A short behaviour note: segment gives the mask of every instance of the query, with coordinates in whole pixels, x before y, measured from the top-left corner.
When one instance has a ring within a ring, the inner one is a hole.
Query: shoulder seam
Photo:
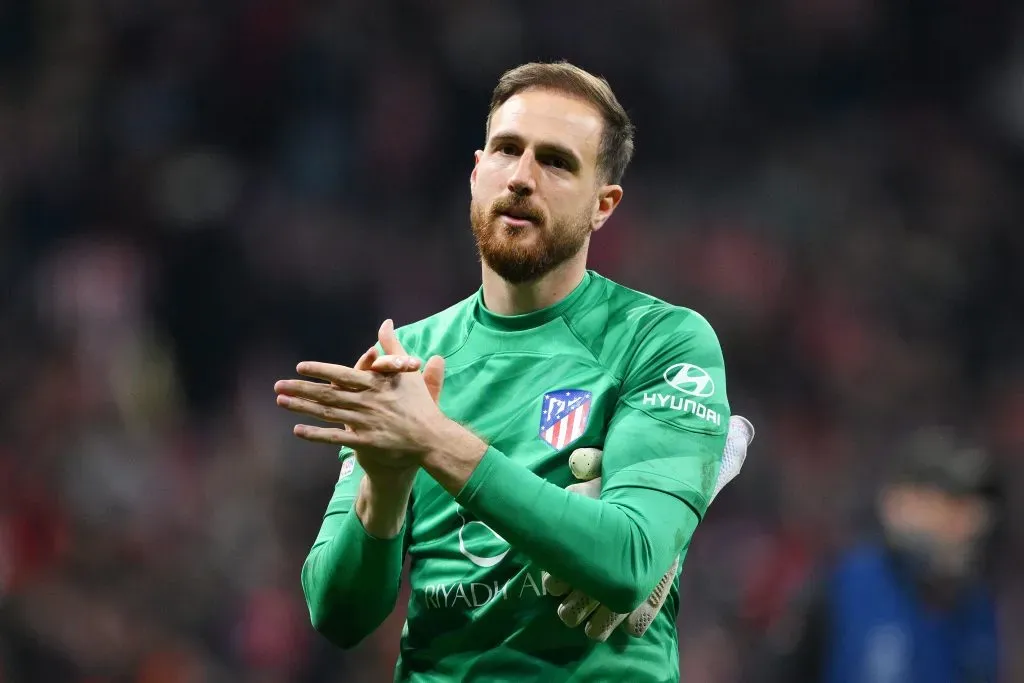
[[[562,321],[573,336],[588,352],[596,365],[603,367],[598,356],[587,342],[582,337],[568,316],[563,314],[561,317]],[[621,379],[614,372],[610,373],[615,380],[621,382]]]
[[[453,314],[456,320],[464,314],[456,310],[470,303],[474,294],[460,301],[455,303],[441,311],[403,326],[396,330],[400,340],[403,334],[419,335],[422,329],[436,320],[442,318],[447,314]],[[467,342],[475,321],[470,314],[468,323],[460,341],[452,350],[439,355],[445,358],[449,357],[465,346]]]
[[[460,344],[459,344],[451,351],[443,355],[443,358],[447,359],[453,356],[466,346],[471,335],[472,329],[475,327],[476,321],[471,318],[467,326]]]
[[[633,345],[632,352],[629,358],[625,363],[622,377],[619,382],[618,391],[619,399],[621,402],[624,391],[625,380],[628,375],[627,369],[632,363],[643,344],[653,331],[659,322],[664,318],[664,314],[657,318],[649,326],[637,343]],[[670,311],[677,310],[690,311],[691,309],[664,302],[666,307]]]

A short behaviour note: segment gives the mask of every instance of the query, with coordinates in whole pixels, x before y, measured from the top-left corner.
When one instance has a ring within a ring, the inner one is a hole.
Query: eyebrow
[[[559,155],[567,159],[576,168],[582,167],[582,162],[578,154],[569,148],[559,143],[540,141],[536,146],[540,151]],[[513,132],[503,132],[499,131],[491,136],[488,146],[492,147],[497,143],[507,142],[516,144],[523,147],[527,146],[522,136]]]

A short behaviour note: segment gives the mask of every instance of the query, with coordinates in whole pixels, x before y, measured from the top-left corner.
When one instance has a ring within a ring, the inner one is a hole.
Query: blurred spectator
[[[1000,664],[998,616],[990,592],[983,580],[984,562],[1001,510],[998,479],[984,451],[958,441],[947,430],[929,429],[918,432],[894,453],[896,464],[879,491],[877,508],[882,534],[879,540],[866,542],[843,552],[833,566],[822,571],[818,581],[801,588],[793,610],[771,625],[763,645],[768,662],[749,662],[760,680],[775,682],[836,683],[852,682],[996,683]]]

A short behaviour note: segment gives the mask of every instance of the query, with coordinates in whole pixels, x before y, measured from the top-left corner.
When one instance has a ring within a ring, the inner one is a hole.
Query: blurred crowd
[[[608,78],[638,126],[638,150],[621,209],[592,245],[592,267],[615,280],[703,312],[724,342],[732,407],[759,427],[745,471],[718,499],[698,533],[684,572],[680,632],[683,681],[740,683],[752,653],[801,582],[837,549],[873,529],[873,492],[895,437],[922,423],[952,424],[996,453],[1010,497],[992,568],[1007,644],[1024,640],[1024,234],[1024,14],[1012,0],[813,0],[664,2],[381,0],[12,0],[0,6],[0,386],[6,398],[0,411],[0,680],[4,683],[375,682],[389,680],[402,622],[401,610],[355,652],[336,651],[309,627],[298,576],[338,473],[335,453],[293,438],[294,417],[275,408],[272,385],[302,359],[353,362],[386,316],[405,325],[469,295],[478,285],[479,269],[468,227],[468,175],[483,133],[489,93],[501,71],[526,60],[566,58]],[[1024,680],[1024,653],[1007,645],[1007,682]]]

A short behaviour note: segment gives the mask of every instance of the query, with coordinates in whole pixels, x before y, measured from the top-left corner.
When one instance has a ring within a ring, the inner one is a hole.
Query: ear
[[[623,194],[623,188],[619,185],[605,185],[599,191],[598,198],[592,218],[592,231],[598,231],[610,217],[621,201]]]
[[[474,164],[472,172],[471,170],[470,183],[471,189],[472,191],[475,187],[477,176],[478,167],[483,154],[482,150],[477,150],[474,154]]]

